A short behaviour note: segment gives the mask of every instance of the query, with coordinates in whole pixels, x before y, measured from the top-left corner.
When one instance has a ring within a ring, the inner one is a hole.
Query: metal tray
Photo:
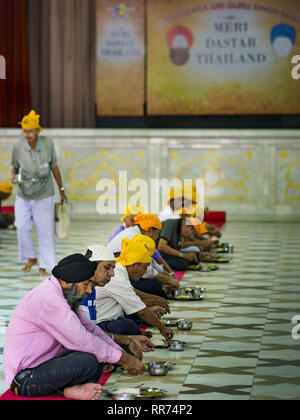
[[[202,300],[207,296],[205,295],[194,296],[190,294],[181,294],[183,295],[178,295],[174,297],[174,300],[179,301],[197,301]]]
[[[155,340],[152,339],[152,343],[153,341],[155,345],[155,349],[164,349],[169,347],[168,343],[162,339],[161,344],[155,344]]]
[[[176,319],[172,320],[166,319],[161,319],[161,321],[165,326],[170,327],[176,327],[178,323],[178,320],[177,319],[175,320]]]
[[[187,287],[179,287],[178,291],[179,293],[177,294],[184,293],[193,293],[195,292],[199,294],[200,293],[204,292],[207,289],[203,287],[192,286],[192,287],[185,286]]]
[[[150,364],[155,364],[161,366],[167,366],[169,370],[170,369],[171,369],[177,364],[171,361],[143,361],[143,362],[147,368],[148,368]]]
[[[228,257],[215,257],[213,258],[208,260],[204,259],[203,258],[202,262],[209,263],[227,263],[232,259]]]
[[[212,270],[210,271],[214,271],[219,270],[219,267],[214,263],[206,263],[206,265]]]
[[[191,270],[204,272],[208,272],[212,271],[212,269],[200,263],[196,265],[190,265],[188,269]]]
[[[167,391],[163,389],[154,387],[148,387],[142,386],[144,387],[137,388],[139,392],[137,394],[133,393],[131,394],[130,392],[130,395],[134,395],[135,399],[141,399],[139,398],[146,399],[154,399],[158,397],[161,397],[167,394]],[[137,389],[135,388],[128,388],[130,387],[122,388],[118,388],[116,387],[111,389],[107,390],[107,394],[112,397],[113,395],[118,394],[126,394],[125,390],[130,389]],[[147,393],[150,393],[150,394],[147,395]],[[154,395],[152,394],[151,393],[155,393]],[[123,389],[124,391],[121,390]]]
[[[167,394],[167,391],[163,389],[154,387],[141,387],[140,389],[140,393],[138,397],[135,398],[140,399],[140,398],[144,399],[154,399],[160,397],[161,397]],[[146,392],[150,393],[154,391],[155,395],[145,395]]]

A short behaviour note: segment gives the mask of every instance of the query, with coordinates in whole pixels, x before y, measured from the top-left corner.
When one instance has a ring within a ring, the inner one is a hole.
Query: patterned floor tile
[[[222,241],[233,243],[235,252],[229,264],[220,264],[220,270],[209,273],[187,272],[182,281],[182,285],[194,285],[206,287],[206,299],[200,302],[170,302],[171,314],[167,317],[185,317],[194,322],[192,331],[181,332],[175,329],[176,337],[188,343],[185,352],[172,352],[167,349],[158,349],[143,356],[147,360],[171,360],[177,364],[165,377],[153,378],[147,373],[142,376],[133,377],[119,369],[112,375],[104,388],[106,390],[115,385],[136,386],[143,383],[164,388],[169,392],[163,400],[210,400],[287,399],[300,399],[300,340],[293,339],[291,319],[296,315],[300,315],[300,264],[299,260],[300,238],[300,224],[260,223],[227,223],[223,229]],[[7,389],[3,372],[3,350],[6,326],[17,303],[27,292],[40,283],[37,269],[25,276],[21,271],[22,265],[17,262],[16,231],[0,231],[0,394]],[[106,222],[72,221],[71,232],[68,240],[56,240],[57,260],[73,252],[84,252],[89,243],[106,243],[109,236],[118,223]],[[100,399],[109,399],[104,391]],[[36,232],[33,243],[37,244]]]

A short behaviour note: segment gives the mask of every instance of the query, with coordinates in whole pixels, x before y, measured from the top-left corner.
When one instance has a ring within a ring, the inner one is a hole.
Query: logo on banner
[[[167,43],[170,49],[170,59],[174,64],[179,66],[184,65],[189,61],[190,55],[190,49],[193,45],[194,39],[193,33],[186,26],[180,25],[176,25],[168,32],[167,37]]]
[[[272,28],[271,33],[271,43],[274,50],[277,56],[281,58],[286,58],[289,56],[292,49],[295,43],[296,37],[296,32],[294,27],[284,23],[276,25]]]
[[[6,62],[5,58],[1,55],[0,56],[0,79],[1,79],[5,80],[6,78]]]
[[[136,8],[132,8],[128,7],[124,4],[121,4],[113,8],[108,8],[106,9],[107,11],[112,13],[114,18],[119,20],[123,20],[127,18],[128,18],[130,12],[134,12]]]

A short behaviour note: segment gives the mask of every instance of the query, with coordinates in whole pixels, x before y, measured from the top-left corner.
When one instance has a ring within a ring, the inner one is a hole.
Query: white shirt
[[[180,218],[180,215],[175,215],[173,210],[172,209],[168,204],[159,214],[158,216],[161,221],[162,222],[168,219],[176,219]]]
[[[141,234],[141,232],[138,226],[134,226],[132,227],[127,228],[119,233],[108,243],[107,248],[111,250],[114,253],[121,253],[122,249],[122,239],[127,238],[131,239],[135,236],[139,234]]]
[[[97,323],[110,320],[114,320],[124,315],[124,313],[131,315],[147,307],[137,295],[130,281],[126,267],[124,267],[119,263],[117,263],[114,271],[115,275],[111,278],[110,282],[103,287],[96,287],[96,299],[97,319]]]
[[[134,226],[126,229],[122,231],[118,234],[108,243],[107,247],[114,253],[121,253],[122,249],[122,241],[125,237],[126,238],[132,239],[135,235],[141,234],[140,228],[138,226]],[[163,266],[160,266],[152,257],[151,262],[151,263],[147,269],[147,272],[141,277],[144,278],[152,278],[156,277],[159,273],[163,272]]]

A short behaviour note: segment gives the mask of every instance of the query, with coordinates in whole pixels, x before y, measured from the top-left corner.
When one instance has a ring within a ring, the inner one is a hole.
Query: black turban
[[[97,264],[98,263],[89,261],[86,257],[81,254],[77,253],[78,254],[73,254],[63,259],[53,268],[52,273],[57,279],[63,280],[68,283],[79,283],[88,280],[93,277],[95,270],[96,272]]]

